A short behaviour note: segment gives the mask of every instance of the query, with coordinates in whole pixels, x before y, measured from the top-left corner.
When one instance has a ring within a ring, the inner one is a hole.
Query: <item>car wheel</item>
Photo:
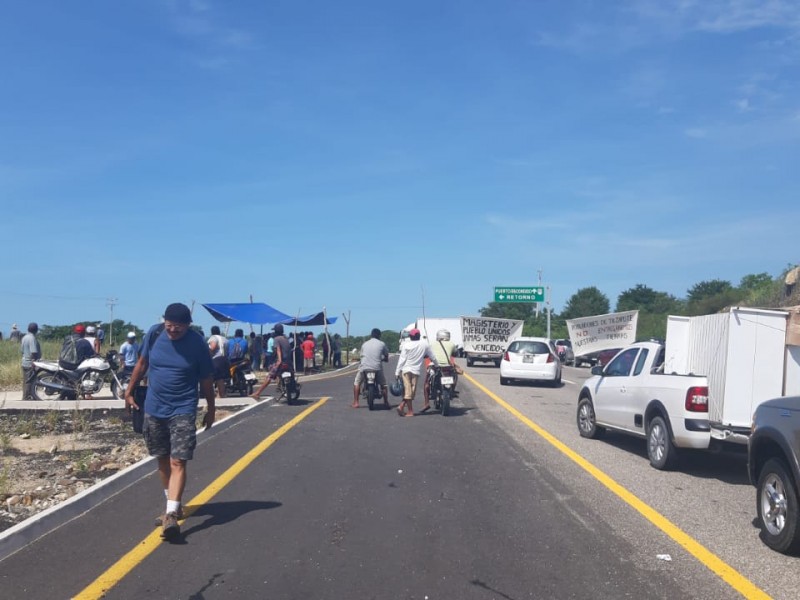
[[[768,546],[774,550],[784,553],[796,553],[800,548],[800,527],[798,527],[798,500],[793,482],[782,460],[773,458],[767,461],[760,473],[757,486],[757,512],[761,528],[761,539]]]
[[[677,451],[671,439],[669,430],[663,417],[659,415],[654,417],[648,424],[647,443],[647,451],[650,464],[655,468],[661,470],[667,470],[673,467],[677,459]]]
[[[556,378],[552,381],[552,387],[560,387],[562,382],[561,376],[561,372],[559,371]]]
[[[500,380],[500,384],[501,386],[505,386],[509,384],[509,378],[503,377],[501,375]]]
[[[580,399],[577,410],[577,424],[580,435],[585,438],[594,439],[600,438],[605,432],[604,428],[597,426],[592,402],[589,398],[585,397]]]

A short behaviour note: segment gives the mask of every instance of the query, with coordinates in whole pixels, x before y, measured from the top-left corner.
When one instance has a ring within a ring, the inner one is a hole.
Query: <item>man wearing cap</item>
[[[16,323],[13,323],[11,331],[9,335],[9,340],[16,342],[20,342],[22,338],[22,332],[18,328]]]
[[[126,341],[120,346],[119,353],[122,358],[123,374],[131,375],[138,359],[139,353],[139,345],[136,341],[136,334],[134,331],[130,331],[126,337]]]
[[[404,391],[403,402],[397,407],[398,415],[413,416],[412,402],[415,395],[417,381],[423,369],[424,360],[427,356],[434,365],[439,365],[435,355],[426,341],[420,339],[421,332],[415,328],[409,332],[409,341],[403,345],[396,369],[396,377],[403,376]]]
[[[22,337],[21,344],[21,351],[22,357],[21,366],[23,378],[23,400],[35,400],[34,391],[35,371],[33,367],[33,361],[41,359],[41,350],[39,342],[36,336],[38,329],[38,324],[33,322],[28,325],[27,334]]]
[[[203,418],[203,423],[207,429],[215,421],[215,399],[213,383],[213,366],[208,347],[202,336],[190,329],[191,312],[185,304],[176,303],[168,305],[164,313],[164,324],[151,327],[142,343],[142,351],[134,369],[125,397],[127,411],[145,409],[143,432],[148,452],[158,460],[158,470],[166,498],[166,510],[161,520],[162,538],[173,542],[180,537],[179,520],[184,519],[181,504],[187,473],[187,461],[192,459],[196,441],[196,416],[199,402],[198,385],[207,401],[207,411]],[[137,406],[134,396],[134,390],[146,372],[149,379],[144,407]]]

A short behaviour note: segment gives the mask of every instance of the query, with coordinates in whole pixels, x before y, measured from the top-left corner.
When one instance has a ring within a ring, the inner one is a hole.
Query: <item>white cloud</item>
[[[739,112],[748,112],[752,110],[752,107],[750,106],[750,102],[748,98],[741,98],[734,101],[734,105]]]
[[[696,127],[692,128],[684,129],[684,134],[688,137],[695,139],[705,139],[708,135],[708,131],[703,128]]]

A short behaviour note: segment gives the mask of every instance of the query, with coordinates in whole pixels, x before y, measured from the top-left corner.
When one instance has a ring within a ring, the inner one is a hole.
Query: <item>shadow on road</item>
[[[703,479],[714,479],[731,485],[750,486],[747,470],[747,453],[735,452],[716,452],[699,450],[681,449],[678,451],[679,459],[675,470],[690,476]],[[647,452],[646,441],[643,439],[608,431],[601,443],[606,443],[627,452],[638,455],[647,460]]]
[[[185,539],[193,534],[211,527],[223,525],[234,520],[243,515],[254,511],[272,509],[282,506],[281,502],[263,501],[244,501],[220,502],[213,502],[200,507],[188,517],[188,522],[201,517],[209,517],[201,522],[183,531],[181,536]]]

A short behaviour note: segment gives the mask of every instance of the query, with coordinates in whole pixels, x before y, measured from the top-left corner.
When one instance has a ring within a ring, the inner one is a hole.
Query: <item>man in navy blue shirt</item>
[[[128,410],[145,408],[143,433],[149,454],[158,458],[158,470],[167,500],[165,513],[161,521],[163,538],[169,541],[177,540],[180,536],[179,520],[183,519],[181,500],[185,485],[187,460],[192,459],[196,441],[196,420],[199,386],[207,402],[207,411],[203,419],[206,429],[213,424],[215,417],[215,398],[213,384],[213,366],[206,342],[198,333],[190,329],[191,313],[186,305],[174,302],[165,309],[163,325],[153,326],[144,338],[141,354],[134,369],[125,397]],[[135,403],[134,390],[146,373],[148,384],[145,407],[140,407]]]

